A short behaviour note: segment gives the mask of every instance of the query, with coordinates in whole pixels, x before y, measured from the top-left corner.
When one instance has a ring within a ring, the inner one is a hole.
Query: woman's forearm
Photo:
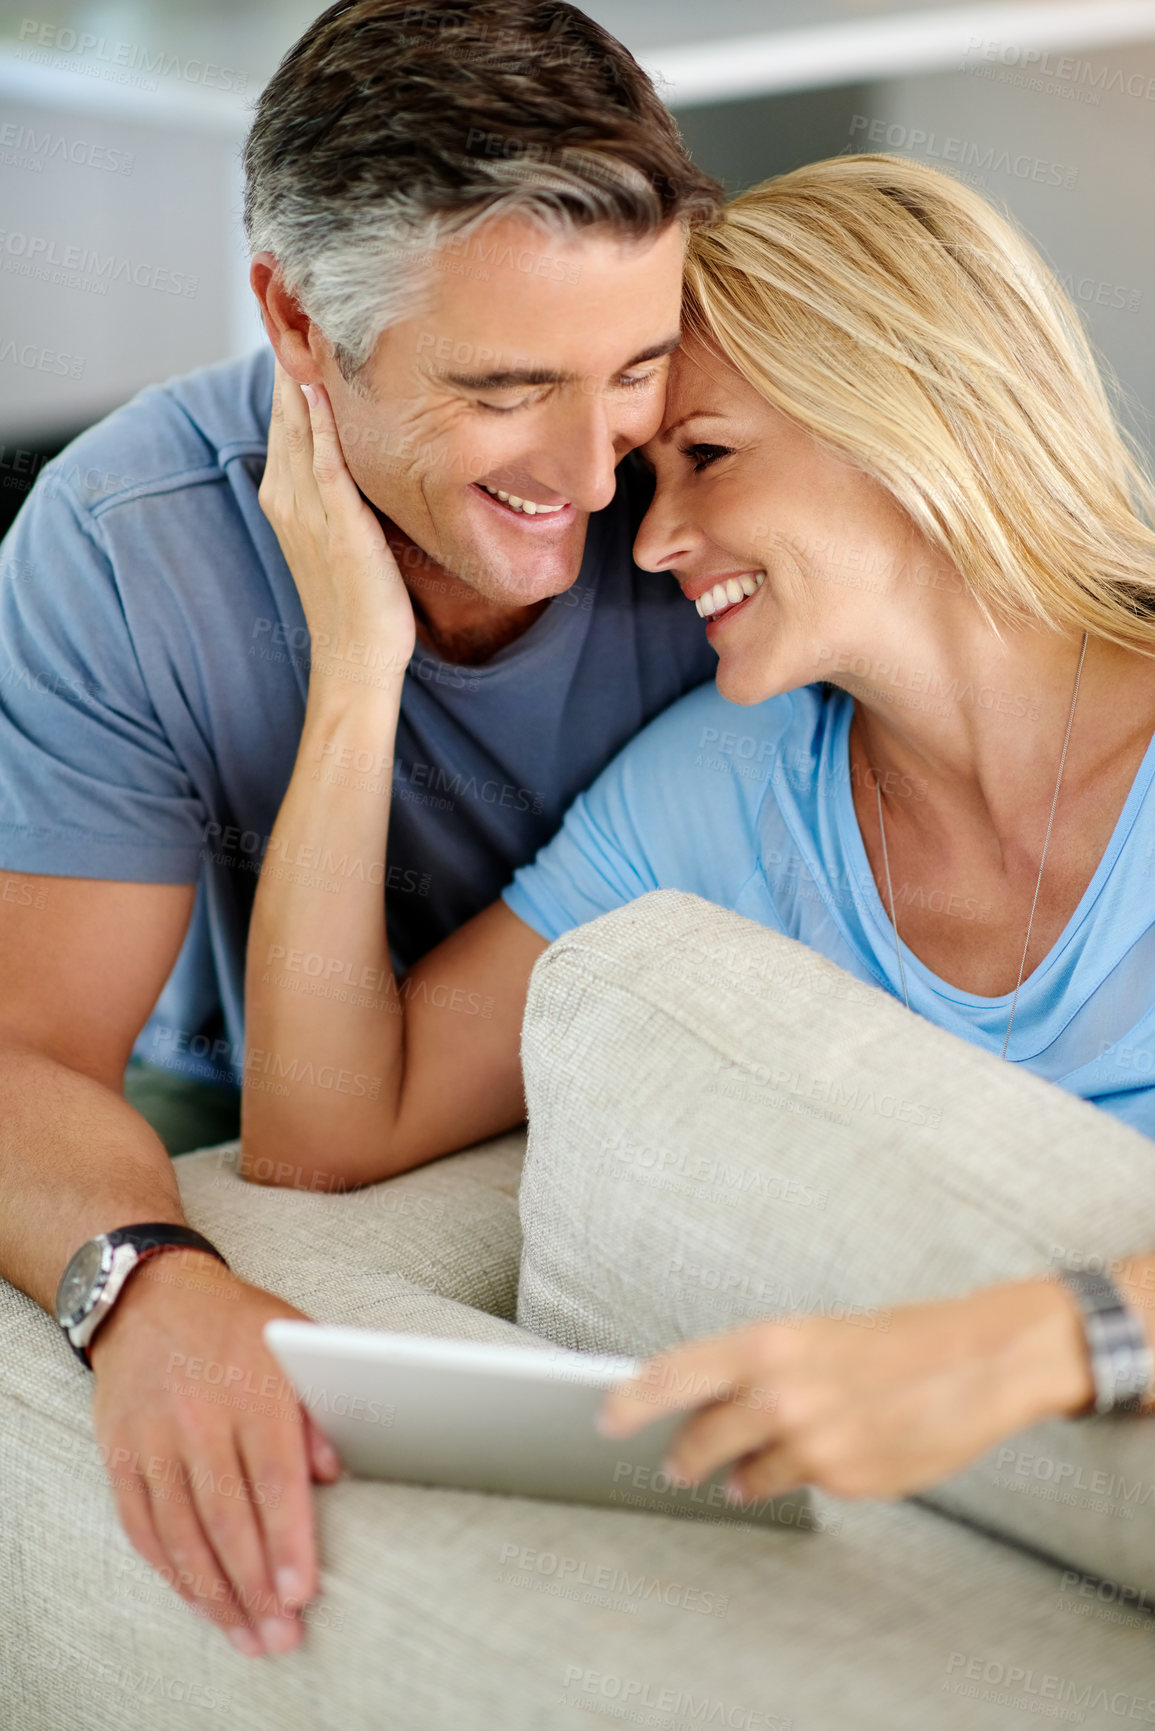
[[[1008,1290],[1027,1299],[1026,1327],[1016,1342],[1013,1331],[1008,1343],[1013,1351],[1018,1344],[1021,1360],[1016,1383],[1025,1391],[1030,1385],[1033,1373],[1038,1379],[1039,1410],[1028,1413],[1028,1420],[1074,1416],[1084,1412],[1094,1390],[1082,1314],[1070,1290],[1058,1280],[1048,1277],[1024,1282]],[[1143,1253],[1114,1260],[1105,1270],[1140,1321],[1155,1356],[1155,1253]],[[1155,1411],[1155,1391],[1143,1404],[1144,1411]],[[1030,1316],[1030,1301],[1033,1296],[1038,1314]]]
[[[516,1125],[525,1114],[518,1045],[529,977],[546,941],[499,901],[484,909],[420,960],[399,992],[392,972],[386,932],[386,862],[394,751],[404,675],[417,640],[413,607],[380,521],[349,474],[326,393],[312,385],[306,397],[276,364],[267,460],[258,495],[296,584],[313,647],[306,715],[294,770],[265,855],[250,926],[246,967],[246,1069],[242,1116],[242,1173],[259,1182],[329,1190],[373,1182]],[[351,663],[326,654],[326,645],[356,642],[373,650],[363,683],[345,680]]]
[[[284,1182],[283,1169],[305,1162],[314,1188],[342,1188],[348,1173],[387,1169],[388,1140],[397,1112],[403,1067],[403,1009],[391,966],[386,929],[385,862],[391,803],[392,767],[403,674],[383,674],[381,686],[340,684],[315,662],[297,761],[265,855],[250,925],[246,970],[246,1067],[243,1107],[243,1171],[251,1178]],[[369,751],[373,767],[367,774],[347,768]]]
[[[887,1314],[887,1327],[867,1332],[849,1320],[787,1317],[747,1325],[722,1336],[674,1348],[647,1363],[639,1377],[610,1392],[601,1416],[603,1434],[626,1438],[671,1410],[691,1413],[670,1444],[666,1472],[696,1482],[728,1463],[740,1499],[770,1497],[807,1483],[842,1497],[895,1497],[916,1494],[968,1466],[995,1444],[1047,1419],[1077,1416],[1087,1410],[1095,1391],[1080,1306],[1066,1284],[1047,1274],[934,1303],[898,1306]],[[1107,1270],[1155,1343],[1155,1253],[1123,1258]]]

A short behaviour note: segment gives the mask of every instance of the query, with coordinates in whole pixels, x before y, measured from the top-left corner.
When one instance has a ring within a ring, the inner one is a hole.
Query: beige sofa
[[[974,1731],[1024,1724],[1023,1714],[1092,1726],[1155,1723],[1155,1630],[1142,1581],[1154,1555],[1155,1451],[1146,1419],[1051,1426],[936,1493],[938,1505],[816,1502],[823,1531],[767,1528],[348,1480],[318,1493],[324,1588],[301,1650],[282,1660],[243,1661],[137,1558],[119,1528],[88,1418],[90,1385],[50,1323],[27,1299],[0,1282],[0,1724],[8,1731],[369,1731],[564,1731],[610,1719],[662,1728],[795,1726],[798,1731]],[[343,1198],[252,1188],[235,1177],[235,1145],[180,1158],[177,1167],[189,1216],[244,1274],[320,1319],[458,1337],[640,1350],[770,1309],[850,1308],[862,1318],[906,1297],[954,1290],[1044,1265],[1055,1244],[1106,1254],[1155,1241],[1155,1184],[1141,1185],[1152,1144],[1053,1090],[966,1049],[784,940],[687,896],[659,894],[554,944],[535,972],[524,1050],[532,1130],[522,1200],[526,1239],[517,1326],[522,1135],[513,1135]],[[1110,1475],[1115,1496],[1074,1495],[1092,1474]],[[863,1103],[866,1077],[885,1083],[886,1113]]]

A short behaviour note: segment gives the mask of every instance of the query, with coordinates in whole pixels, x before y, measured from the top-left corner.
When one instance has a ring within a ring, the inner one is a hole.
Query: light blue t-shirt
[[[849,695],[814,684],[748,708],[727,702],[711,684],[688,694],[631,741],[571,808],[559,833],[502,893],[511,910],[548,940],[656,888],[675,888],[694,893],[804,943],[864,981],[902,997],[893,929],[875,885],[854,809],[848,746],[853,703]],[[1008,1058],[1155,1137],[1155,740],[1149,746],[1104,855],[1065,931],[1020,989]],[[1001,1055],[1013,994],[986,999],[943,982],[903,946],[904,968],[911,1009],[995,1055]],[[927,893],[921,886],[894,884],[900,934],[903,908]],[[982,921],[988,911],[974,899],[955,898],[954,916]]]

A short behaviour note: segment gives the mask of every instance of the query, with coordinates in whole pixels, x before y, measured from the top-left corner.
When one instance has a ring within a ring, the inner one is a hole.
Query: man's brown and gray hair
[[[517,213],[557,234],[598,226],[641,241],[677,220],[691,228],[718,215],[722,190],[690,162],[672,118],[632,55],[606,31],[564,0],[442,0],[438,6],[395,0],[342,0],[321,15],[285,57],[262,95],[245,151],[245,221],[251,249],[275,254],[287,286],[329,340],[346,378],[366,363],[383,328],[414,311],[415,265],[439,245],[498,215]]]

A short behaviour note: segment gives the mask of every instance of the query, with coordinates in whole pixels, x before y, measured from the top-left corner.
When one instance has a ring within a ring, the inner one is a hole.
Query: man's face
[[[615,466],[628,451],[651,438],[661,422],[669,357],[678,340],[683,254],[683,230],[674,223],[653,239],[637,243],[596,229],[565,240],[519,218],[493,219],[465,242],[443,248],[425,269],[425,311],[384,331],[368,363],[349,385],[329,359],[324,372],[348,466],[361,491],[417,547],[474,593],[503,605],[524,606],[566,590],[578,576],[590,513],[608,506],[615,492]],[[538,508],[532,512],[500,499],[500,493]]]

